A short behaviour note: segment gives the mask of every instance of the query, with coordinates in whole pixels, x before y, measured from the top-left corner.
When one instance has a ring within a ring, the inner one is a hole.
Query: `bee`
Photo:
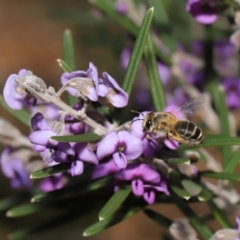
[[[204,138],[201,128],[194,123],[190,121],[186,120],[178,120],[175,114],[177,112],[181,113],[186,116],[194,113],[199,107],[202,103],[202,99],[195,99],[185,104],[174,112],[150,112],[145,115],[143,122],[143,132],[153,133],[159,137],[165,137],[166,139],[170,139],[178,141],[179,143],[183,143],[191,146],[198,145],[202,143]]]

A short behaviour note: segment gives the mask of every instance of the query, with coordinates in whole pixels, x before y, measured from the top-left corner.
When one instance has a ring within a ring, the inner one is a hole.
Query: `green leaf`
[[[58,136],[51,137],[51,139],[60,142],[81,142],[83,143],[94,142],[98,141],[102,139],[102,136],[98,135],[94,133],[85,133],[87,134],[74,135]]]
[[[195,229],[203,238],[205,240],[209,240],[210,238],[213,234],[212,230],[203,222],[201,218],[197,216],[195,212],[189,207],[185,201],[180,198],[173,192],[171,192],[170,196],[172,200],[172,202],[176,204],[176,205],[181,211],[189,220],[190,223]]]
[[[182,145],[180,146],[180,150],[190,149],[195,148],[207,147],[224,146],[228,145],[229,146],[236,145],[240,145],[240,137],[226,137],[219,135],[206,135],[204,140],[202,144],[196,146],[192,146]]]
[[[59,164],[46,168],[33,172],[30,176],[31,179],[39,179],[54,175],[55,174],[63,172],[68,170],[71,169],[71,164],[66,163],[63,163]]]
[[[0,200],[0,211],[5,211],[10,208],[26,200],[29,200],[29,196],[28,192],[27,194],[25,193],[21,193],[23,194],[18,194],[12,197],[3,199]]]
[[[232,0],[224,0],[224,2],[232,7],[237,10],[239,10],[240,8],[240,4],[238,3],[236,2],[238,1]]]
[[[190,159],[186,157],[182,157],[178,158],[171,158],[167,160],[169,164],[170,163],[171,165],[171,163],[176,164],[189,164],[190,163]]]
[[[186,180],[182,180],[181,182],[183,186],[191,196],[195,196],[199,195],[199,194],[202,190],[202,186],[201,186],[198,184],[190,180],[184,179]]]
[[[191,198],[191,196],[188,192],[187,190],[186,192],[186,190],[176,186],[171,186],[172,191],[173,191],[181,198],[183,198],[187,200]]]
[[[150,83],[151,90],[153,101],[156,111],[161,111],[166,107],[166,103],[165,92],[163,88],[163,84],[158,71],[157,63],[155,54],[150,34],[148,36],[147,42],[144,53],[146,66],[147,68],[148,76]]]
[[[99,214],[99,217],[100,221],[108,217],[114,213],[121,205],[129,195],[131,192],[131,186],[127,185],[123,185],[125,186],[120,187],[118,191],[115,192],[109,200],[104,206],[101,210]]]
[[[217,205],[212,201],[208,201],[208,205],[211,210],[211,211],[215,218],[223,228],[233,228],[232,224],[230,222],[227,217],[227,214],[223,211],[217,207]]]
[[[224,172],[233,173],[236,168],[238,165],[240,161],[240,148],[238,149],[237,149],[231,157],[229,156],[228,162],[226,164],[224,168]]]
[[[105,13],[112,19],[117,22],[117,23],[123,27],[133,35],[136,37],[138,34],[139,30],[138,28],[133,21],[128,18],[127,16],[119,14],[117,12],[114,4],[110,3],[110,1],[106,0],[90,0],[91,3]],[[168,65],[170,65],[172,64],[171,59],[168,55],[164,54],[159,47],[155,46],[154,47],[156,52],[159,57],[162,61]]]
[[[213,193],[205,188],[202,188],[202,190],[197,197],[199,201],[207,201],[213,198]]]
[[[30,127],[30,120],[31,116],[29,112],[25,109],[17,110],[12,109],[6,104],[4,99],[2,95],[0,95],[0,103],[2,107],[6,110],[18,120],[25,125],[25,126]]]
[[[68,29],[67,28],[64,32],[63,37],[63,58],[66,63],[67,63],[70,68],[74,70],[75,68],[74,50],[72,35],[70,30]]]
[[[65,187],[61,189],[53,191],[52,192],[39,194],[33,197],[31,201],[34,202],[54,201],[63,199],[68,198],[70,198],[84,194],[87,192],[94,191],[106,186],[107,185],[112,182],[112,176],[108,176],[108,177],[103,178],[82,186],[75,187],[77,186],[75,185],[69,187]]]
[[[73,70],[64,60],[58,59],[57,60],[57,61],[61,69],[65,72],[72,72]]]
[[[160,225],[168,229],[171,225],[172,224],[172,220],[171,220],[164,216],[150,209],[144,209],[144,212],[147,216]]]
[[[33,213],[38,212],[45,209],[46,207],[42,205],[30,204],[24,204],[19,206],[18,206],[11,209],[6,213],[7,217],[19,217],[28,215]]]
[[[62,69],[66,72],[71,72],[75,70],[75,66],[74,49],[73,40],[71,32],[69,29],[66,29],[63,34],[63,55],[64,63],[61,63],[62,67]],[[68,103],[71,107],[72,106],[77,103],[78,99],[70,94],[67,94]]]
[[[96,234],[113,226],[117,224],[130,217],[142,209],[146,204],[146,203],[142,202],[135,202],[135,203],[130,205],[124,206],[113,214],[107,218],[90,226],[86,229],[84,231],[83,236],[91,236]]]
[[[198,173],[203,177],[211,178],[216,179],[221,179],[230,180],[239,181],[240,179],[240,174],[231,173],[223,172],[213,172],[207,171],[203,171]]]
[[[221,135],[226,136],[224,137],[229,137],[231,136],[229,120],[229,113],[228,108],[226,102],[226,98],[223,86],[219,86],[213,91],[217,91],[218,99],[217,99],[219,107],[219,113],[221,125]],[[226,146],[223,146],[223,165],[224,167],[227,163],[231,154],[231,146]]]
[[[148,5],[152,7],[153,6],[155,10],[154,19],[155,23],[160,25],[165,24],[163,25],[167,25],[169,24],[169,20],[168,15],[166,9],[166,3],[165,3],[161,0],[162,1],[148,0]],[[169,2],[171,0],[167,1]]]
[[[136,41],[134,45],[133,50],[131,55],[126,73],[123,81],[122,88],[129,94],[131,93],[136,76],[140,63],[143,53],[144,49],[147,39],[150,29],[152,21],[154,10],[153,8],[150,8],[146,13],[141,25],[140,28]]]
[[[85,212],[90,210],[87,207],[87,209],[82,209],[82,212],[80,212],[78,211],[71,212],[65,213],[52,219],[46,221],[46,220],[42,223],[36,224],[31,226],[14,232],[9,235],[9,239],[13,240],[26,239],[32,239],[29,237],[27,238],[28,235],[35,233],[45,231],[49,229],[51,229],[55,227],[58,227],[63,224],[66,224],[66,222],[69,222],[80,217],[81,215],[81,213],[85,211]]]

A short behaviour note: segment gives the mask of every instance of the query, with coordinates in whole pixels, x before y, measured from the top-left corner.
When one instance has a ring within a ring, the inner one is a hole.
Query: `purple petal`
[[[51,158],[51,162],[53,161],[59,163],[63,163],[71,161],[70,156],[63,152],[59,151],[54,151],[56,152],[52,153]]]
[[[179,145],[180,144],[176,141],[174,140],[169,140],[165,139],[164,142],[165,145],[170,149],[174,150],[178,149]]]
[[[116,165],[119,169],[123,169],[126,168],[127,164],[127,160],[125,155],[121,152],[117,152],[113,154],[113,160]]]
[[[121,53],[120,58],[121,66],[125,69],[127,68],[131,54],[131,49],[129,48],[125,48]]]
[[[145,201],[149,204],[153,204],[155,201],[155,192],[151,190],[149,191],[144,192],[143,197]]]
[[[163,64],[160,62],[158,62],[158,68],[159,74],[161,78],[163,84],[165,85],[170,81],[171,77],[171,72],[169,67],[164,64]]]
[[[168,197],[170,194],[168,190],[166,181],[162,181],[157,185],[144,185],[144,189],[147,191],[148,190],[154,190],[156,191],[165,193]]]
[[[143,146],[143,152],[144,156],[149,157],[153,157],[158,149],[159,149],[159,146],[156,140],[152,138],[145,138],[142,140]]]
[[[97,156],[99,160],[100,160],[107,156],[112,154],[112,153],[116,152],[116,149],[119,141],[118,138],[118,134],[116,132],[112,132],[108,134],[107,134],[99,143],[97,150]]]
[[[43,114],[39,112],[35,114],[31,119],[31,124],[32,128],[34,131],[43,130],[49,130],[51,129],[48,123],[44,118]]]
[[[132,134],[137,137],[141,139],[143,139],[146,134],[143,130],[143,121],[145,117],[148,112],[146,110],[145,112],[141,112],[138,117],[135,117],[132,122],[131,127],[131,134]]]
[[[55,147],[54,149],[65,153],[68,155],[73,156],[75,156],[75,152],[69,143],[62,142],[58,142]]]
[[[142,196],[144,192],[143,184],[142,180],[138,179],[134,180],[131,182],[131,184],[133,193],[137,196]]]
[[[30,142],[34,144],[37,144],[45,146],[49,143],[50,137],[55,136],[56,136],[56,132],[55,134],[52,130],[43,130],[41,131],[37,131],[30,134],[29,137]]]
[[[88,86],[87,89],[88,92],[87,97],[92,101],[97,101],[98,99],[98,95],[96,90],[95,87]]]
[[[99,82],[98,73],[97,69],[94,64],[90,62],[89,64],[89,68],[87,72],[88,77],[93,80],[95,87],[96,90],[95,91],[97,96],[98,96],[99,88]],[[97,99],[95,100],[91,100],[93,101],[97,101]]]
[[[186,6],[187,11],[188,11],[192,14],[196,21],[197,21],[204,24],[211,24],[216,21],[217,17],[217,14],[216,9],[207,2],[205,3],[204,4],[202,0],[188,0],[188,2]]]
[[[143,145],[141,140],[130,133],[126,131],[122,131],[118,132],[119,141],[120,143],[124,143],[125,141],[125,146],[126,146],[124,150],[124,154],[125,154],[127,160],[133,160],[140,156],[142,154],[143,150]]]
[[[71,175],[74,176],[81,175],[83,171],[84,167],[84,166],[83,162],[79,161],[74,161],[71,166]]]
[[[237,225],[237,229],[240,234],[240,217],[236,216],[235,220],[236,220]]]
[[[35,144],[33,147],[34,150],[38,152],[43,152],[46,148],[46,146],[38,145]]]
[[[108,94],[109,90],[108,89],[104,84],[100,84],[99,86],[99,90],[98,95],[102,97],[104,97]]]
[[[29,177],[30,177],[29,173],[26,171],[25,167],[20,159],[12,159],[12,164],[14,168],[16,178],[18,178],[21,183],[21,185],[25,187],[26,189],[30,189],[31,187],[31,182]]]
[[[77,156],[79,160],[95,164],[96,165],[98,164],[98,160],[95,154],[88,148],[86,144],[80,143],[76,143],[74,146],[75,151]]]
[[[3,96],[8,106],[13,109],[22,109],[25,105],[27,102],[27,93],[20,88],[18,83],[14,80],[17,79],[19,79],[19,76],[15,74],[13,74],[9,76],[5,84],[3,91]],[[23,75],[23,73],[26,73],[25,77],[27,74],[27,72],[28,71],[24,70],[19,72],[21,72],[21,75]]]
[[[0,157],[1,163],[1,169],[3,173],[6,177],[10,178],[14,177],[14,171],[12,166],[11,161],[10,155],[12,152],[13,151],[11,147],[6,147],[3,151],[1,155],[1,159]]]
[[[60,189],[64,186],[63,185],[62,177],[50,176],[52,177],[48,177],[42,180],[39,186],[40,190],[44,192],[49,192],[55,190]]]
[[[72,79],[74,78],[81,77],[87,77],[87,72],[85,71],[76,71],[69,73],[70,72],[66,72],[62,74],[61,79],[61,83],[64,85]],[[74,96],[78,96],[78,90],[77,90],[74,88],[69,87],[67,91],[72,95]]]
[[[136,179],[140,179],[144,181],[145,182],[153,183],[157,183],[160,182],[160,178],[161,180],[159,173],[152,167],[146,164],[131,164],[127,165],[127,168],[120,171],[115,174],[115,178],[119,180],[128,181]]]
[[[119,169],[116,165],[114,161],[112,160],[106,163],[97,165],[93,170],[91,177],[91,179],[95,179],[100,178],[105,176],[110,175],[118,171]]]
[[[156,183],[160,182],[161,178],[160,179],[160,174],[152,167],[146,164],[140,164],[138,169],[138,173],[142,178],[145,182]]]
[[[112,103],[113,106],[118,107],[123,107],[127,105],[128,101],[128,95],[118,84],[108,73],[104,72],[105,73],[102,73],[103,78],[105,82],[105,85],[111,88],[116,92],[114,93],[109,93],[107,96],[108,100]]]

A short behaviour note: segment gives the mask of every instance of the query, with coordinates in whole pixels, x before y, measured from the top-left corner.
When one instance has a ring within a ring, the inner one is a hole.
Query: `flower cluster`
[[[154,202],[156,197],[156,193],[159,192],[169,195],[166,176],[161,175],[161,169],[157,169],[154,164],[149,162],[149,158],[155,158],[155,154],[160,151],[160,147],[159,143],[151,133],[144,132],[143,127],[143,121],[147,112],[140,113],[138,117],[134,118],[131,124],[124,124],[120,126],[111,123],[102,115],[95,110],[95,114],[99,115],[101,119],[101,123],[96,122],[93,118],[88,118],[88,105],[92,102],[98,102],[107,107],[110,103],[115,107],[123,107],[127,105],[128,101],[128,95],[108,73],[104,72],[100,78],[97,69],[91,62],[87,71],[82,71],[66,72],[61,75],[61,82],[63,85],[57,93],[52,87],[47,87],[44,81],[29,71],[25,70],[21,70],[18,75],[14,74],[9,77],[4,88],[4,98],[9,107],[16,109],[20,109],[26,106],[32,113],[31,123],[32,131],[29,136],[29,140],[35,153],[38,153],[44,161],[45,166],[53,166],[59,164],[66,163],[70,165],[69,173],[73,176],[82,175],[85,165],[92,165],[93,169],[92,176],[93,180],[113,173],[115,181],[115,185],[114,189],[116,190],[125,182],[131,184],[133,194],[137,196],[141,196],[150,204]],[[6,162],[6,154],[3,152],[1,163],[4,174],[11,179],[12,185],[16,187],[21,185],[30,188],[29,173],[26,172],[24,164],[16,158]],[[102,139],[98,142],[94,143],[70,142],[58,142],[50,139],[55,136],[69,135],[78,135],[92,132],[102,135]],[[41,181],[40,188],[43,192],[61,188],[64,184],[66,174],[57,174]],[[70,106],[63,102],[60,97],[64,91],[68,91],[72,95],[78,98],[79,102],[74,106]],[[178,149],[178,142],[171,140],[161,139],[165,145],[172,149]],[[176,106],[170,106],[163,111],[172,111],[176,109]],[[35,110],[35,108],[40,109],[41,104],[45,106],[43,113]],[[44,114],[51,109],[52,114]],[[21,174],[14,173],[22,170]],[[35,106],[30,106],[31,102]],[[181,113],[178,117],[182,118]]]

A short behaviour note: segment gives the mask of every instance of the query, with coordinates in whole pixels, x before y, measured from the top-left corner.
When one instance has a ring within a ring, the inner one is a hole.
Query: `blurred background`
[[[7,0],[0,0],[0,68],[1,90],[2,90],[6,80],[10,74],[16,73],[23,68],[30,70],[35,74],[57,89],[60,87],[60,78],[62,71],[55,60],[62,58],[62,37],[65,29],[70,29],[73,35],[75,50],[75,54],[77,69],[82,70],[86,70],[90,61],[97,66],[99,73],[106,71],[120,83],[124,75],[124,71],[120,63],[120,54],[123,49],[129,45],[129,37],[124,29],[108,18],[101,18],[101,13],[92,7],[92,5],[86,0],[81,1],[77,0],[59,1],[55,0],[25,0],[21,1]],[[99,234],[87,239],[103,239],[110,240],[133,239],[143,240],[148,239],[157,240],[162,239],[161,235],[165,230],[151,220],[141,212],[140,212],[129,219]],[[71,240],[79,239],[83,239],[82,233],[85,228],[98,220],[96,213],[83,220],[76,220],[72,223],[65,223],[45,232],[34,235],[28,239],[67,239]],[[5,218],[5,212],[0,212],[0,239],[7,239],[7,235],[12,231],[42,221],[47,220],[49,212],[22,218]],[[150,207],[171,218],[177,218],[182,216],[178,209],[173,205],[169,206],[165,204],[157,204]],[[7,179],[0,174],[0,199],[15,195],[17,190],[11,190]],[[198,213],[205,214],[208,212],[208,208],[200,203],[192,205]],[[2,117],[6,118],[14,124],[18,124],[16,120],[1,108]],[[27,134],[27,130],[23,125],[19,125],[20,130]],[[98,201],[95,197],[92,201]],[[201,34],[199,30],[196,34]]]
[[[104,19],[99,21],[98,17],[99,13],[85,0],[81,1],[75,0],[64,1],[50,0],[26,0],[22,1],[6,0],[0,0],[0,66],[1,92],[7,78],[10,74],[17,73],[20,69],[25,68],[31,70],[35,74],[43,79],[50,85],[54,86],[56,89],[60,87],[60,78],[62,71],[55,60],[62,57],[62,36],[65,29],[70,29],[73,33],[77,69],[82,70],[86,70],[90,61],[94,63],[100,72],[106,71],[114,77],[120,83],[124,74],[121,67],[119,58],[121,50],[126,46],[125,30],[110,20]],[[102,233],[87,239],[113,239],[117,240],[124,239],[160,239],[160,234],[162,230],[159,226],[148,218],[142,213],[138,213],[133,217]],[[50,231],[35,235],[30,238],[31,239],[81,239],[83,230],[97,220],[97,214],[89,219],[64,224],[57,227]],[[34,215],[30,217],[19,218],[5,218],[5,212],[1,212],[0,235],[1,240],[7,239],[7,235],[12,231],[36,223],[40,220],[47,220],[48,216],[43,213],[42,216]],[[17,190],[11,190],[9,182],[1,173],[0,180],[0,199],[15,195]],[[17,124],[16,120],[1,108],[1,115],[12,122],[13,124]],[[164,212],[165,205],[155,207]],[[24,132],[28,131],[21,124],[19,128]],[[173,208],[173,215],[177,214],[177,209]],[[91,201],[97,201],[96,198]]]

